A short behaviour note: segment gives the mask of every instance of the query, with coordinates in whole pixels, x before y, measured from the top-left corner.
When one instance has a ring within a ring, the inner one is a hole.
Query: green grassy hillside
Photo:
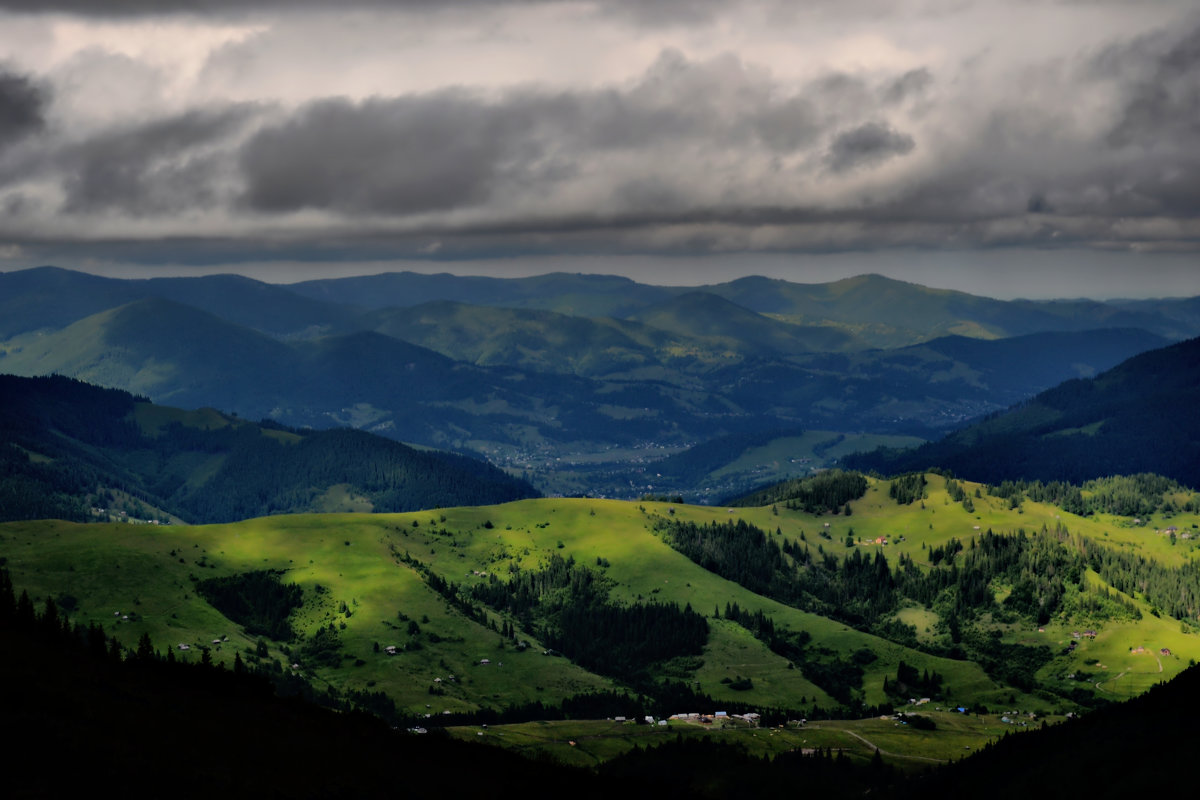
[[[620,683],[545,652],[546,644],[512,615],[485,607],[472,588],[543,569],[559,556],[601,574],[613,603],[686,605],[710,618],[704,652],[654,666],[656,678],[670,677],[723,703],[803,709],[836,705],[817,680],[724,614],[729,604],[768,615],[778,631],[811,636],[809,655],[825,663],[862,663],[863,678],[856,694],[868,706],[900,701],[884,692],[885,680],[895,681],[899,662],[943,676],[941,703],[1050,712],[1074,708],[1066,690],[1083,689],[1089,696],[1120,699],[1174,675],[1200,654],[1200,640],[1189,625],[1156,614],[1145,597],[1128,597],[1142,612],[1140,620],[1097,619],[1084,613],[1057,616],[1041,626],[998,615],[977,622],[1005,645],[1047,645],[1053,655],[1037,672],[1038,686],[1024,692],[989,675],[979,664],[906,647],[838,621],[771,600],[704,568],[668,545],[660,529],[672,521],[722,524],[736,518],[841,561],[860,551],[884,553],[894,563],[902,553],[924,568],[931,550],[991,529],[1006,532],[1065,523],[1075,536],[1174,566],[1196,563],[1195,546],[1172,545],[1144,528],[1129,529],[1117,518],[1077,518],[1051,506],[1028,502],[1015,510],[999,498],[980,497],[972,514],[948,497],[943,479],[930,475],[923,503],[901,506],[889,497],[889,483],[874,481],[849,515],[817,516],[779,506],[733,509],[581,499],[547,499],[399,514],[278,516],[225,525],[178,527],[31,522],[0,525],[0,550],[17,586],[39,599],[54,596],[78,621],[103,623],[131,647],[146,632],[158,646],[189,644],[183,658],[210,647],[215,658],[229,662],[236,651],[254,661],[258,638],[202,600],[195,580],[274,569],[303,590],[303,606],[291,617],[295,641],[266,641],[267,657],[324,685],[385,692],[410,712],[435,714],[540,702],[552,706],[573,695],[615,687]],[[921,625],[918,638],[934,644],[941,636],[935,610],[908,607],[901,617]],[[451,603],[443,587],[447,581],[460,589]],[[1096,630],[1096,638],[1072,636],[1084,628]]]

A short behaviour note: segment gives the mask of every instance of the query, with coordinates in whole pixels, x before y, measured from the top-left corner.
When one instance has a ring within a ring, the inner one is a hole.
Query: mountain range
[[[975,418],[999,411],[1069,379],[1091,377],[1131,356],[1200,332],[1194,299],[1130,303],[999,301],[868,276],[812,286],[754,277],[702,287],[657,287],[613,277],[557,274],[516,280],[402,273],[278,286],[235,276],[117,280],[47,267],[0,275],[0,371],[23,376],[61,374],[143,395],[154,401],[189,408],[207,406],[292,427],[355,427],[405,442],[476,454],[529,476],[550,492],[632,493],[643,489],[626,468],[722,437],[756,436],[775,430],[820,430],[871,447],[883,436],[933,440]],[[711,492],[710,471],[667,487],[672,491]]]

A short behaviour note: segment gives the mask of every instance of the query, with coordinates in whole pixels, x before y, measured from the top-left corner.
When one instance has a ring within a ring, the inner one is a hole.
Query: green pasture
[[[831,705],[831,700],[796,668],[735,624],[712,617],[729,603],[770,615],[777,628],[810,633],[813,644],[846,659],[866,648],[877,657],[864,667],[864,700],[871,705],[888,702],[881,686],[901,662],[945,676],[946,704],[1053,711],[1053,701],[996,683],[974,663],[931,656],[765,598],[699,567],[664,543],[655,530],[671,518],[704,523],[743,519],[767,531],[840,558],[858,549],[868,556],[880,549],[893,563],[900,552],[927,564],[927,549],[980,534],[1067,526],[1071,533],[1177,565],[1194,558],[1192,539],[1169,543],[1163,518],[1132,527],[1125,519],[1076,517],[1051,506],[1028,502],[1016,509],[963,483],[976,508],[973,514],[948,498],[943,478],[930,474],[925,499],[903,507],[888,497],[888,482],[872,480],[866,496],[850,504],[851,514],[812,515],[782,507],[736,508],[589,499],[545,499],[398,514],[335,514],[278,516],[210,526],[80,525],[51,521],[0,524],[0,552],[17,585],[36,599],[72,597],[74,620],[101,623],[130,647],[146,632],[158,648],[190,646],[176,655],[196,660],[205,646],[216,660],[230,663],[236,650],[249,659],[257,640],[197,597],[192,579],[276,568],[304,590],[304,606],[291,620],[301,639],[332,625],[340,638],[344,659],[337,665],[305,664],[297,643],[268,642],[269,658],[336,687],[386,691],[403,709],[432,714],[540,700],[549,704],[575,693],[612,687],[612,682],[550,655],[527,630],[519,634],[533,645],[520,652],[491,629],[463,617],[396,556],[410,555],[453,583],[467,585],[542,567],[554,553],[606,574],[615,600],[676,602],[710,617],[710,639],[702,655],[668,665],[668,672],[722,701],[795,708]],[[1100,694],[1124,698],[1171,677],[1200,655],[1200,640],[1176,620],[1154,617],[1141,598],[1132,598],[1144,612],[1138,623],[1103,623],[1067,653],[1075,622],[1034,631],[1002,626],[1005,641],[1047,645],[1060,653],[1038,676],[1066,689],[1085,679]],[[937,615],[912,606],[897,616],[931,638]],[[1175,514],[1169,523],[1189,531],[1196,515]],[[330,503],[352,503],[353,497],[330,492]],[[738,678],[749,679],[752,689],[730,688]]]
[[[594,767],[637,747],[646,748],[683,738],[702,737],[744,748],[749,755],[772,757],[783,753],[829,749],[858,760],[870,760],[877,747],[884,761],[909,772],[963,757],[1008,733],[1018,733],[1041,725],[1044,718],[1013,715],[1004,723],[1000,714],[977,715],[923,708],[912,711],[935,722],[935,730],[921,730],[890,717],[859,720],[824,720],[798,724],[797,720],[778,727],[756,727],[736,719],[706,723],[670,720],[666,726],[644,724],[640,721],[588,720],[544,721],[504,725],[451,727],[446,730],[455,738],[478,741],[518,752],[530,758],[548,757],[573,766]],[[697,713],[711,714],[713,710],[701,710]]]

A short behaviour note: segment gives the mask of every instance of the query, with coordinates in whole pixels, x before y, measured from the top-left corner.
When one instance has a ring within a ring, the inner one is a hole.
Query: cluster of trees
[[[967,493],[963,485],[948,474],[945,481],[947,493],[954,502],[958,502],[962,504],[964,510],[969,513],[974,513],[975,509],[973,500]],[[977,488],[974,493],[977,498],[982,496]]]
[[[1061,481],[1004,481],[997,485],[988,487],[988,494],[1018,503],[1025,498],[1035,501],[1055,504],[1072,513],[1082,516],[1100,512],[1129,517],[1148,516],[1155,513],[1193,512],[1200,509],[1200,501],[1192,491],[1170,478],[1151,473],[1140,473],[1135,475],[1113,476],[1089,480],[1080,486]]]
[[[889,489],[889,497],[895,500],[899,505],[909,505],[916,501],[924,498],[927,483],[924,472],[917,472],[896,477],[891,482]]]
[[[280,579],[284,572],[280,570],[258,570],[224,577],[209,578],[195,582],[197,592],[228,618],[242,626],[249,634],[269,637],[278,641],[291,641],[295,635],[289,621],[290,614],[303,605],[303,590],[295,584],[284,584]]]
[[[940,655],[977,660],[991,675],[1023,689],[1033,685],[1033,675],[1052,655],[1048,649],[1005,644],[977,625],[985,613],[998,621],[1044,624],[1054,618],[1071,616],[1092,621],[1139,618],[1140,613],[1131,601],[1100,587],[1089,586],[1083,575],[1091,568],[1115,588],[1128,594],[1141,593],[1165,613],[1194,620],[1200,611],[1200,565],[1172,568],[1072,536],[1064,526],[1035,533],[997,534],[989,530],[965,544],[956,538],[929,551],[930,568],[922,568],[903,553],[892,567],[880,550],[869,556],[856,549],[840,560],[827,553],[815,559],[807,545],[770,535],[743,520],[705,524],[662,519],[658,524],[665,541],[696,563],[755,592],[787,604],[827,616],[908,646],[919,647]],[[838,664],[842,680],[824,675],[829,658],[814,658],[806,641],[796,641],[793,634],[778,631],[762,612],[746,612],[729,603],[724,616],[744,626],[774,650],[804,668],[809,677],[836,698],[847,698],[845,685],[854,683],[855,666]],[[897,621],[894,615],[904,603],[913,601],[937,611],[944,640],[933,644],[919,642],[912,627]],[[1002,603],[995,599],[1000,585],[1009,590]]]
[[[900,659],[894,679],[885,675],[883,686],[884,692],[896,698],[904,698],[923,697],[936,698],[940,696],[944,682],[944,677],[936,671],[931,672],[927,669],[920,671],[915,667]]]
[[[522,629],[585,668],[643,688],[653,684],[653,666],[675,657],[700,655],[708,638],[708,622],[688,606],[657,602],[622,605],[609,599],[610,581],[599,573],[553,553],[543,569],[532,571],[515,570],[506,582],[491,574],[487,582],[466,588],[445,579],[409,554],[392,550],[397,560],[415,568],[427,584],[466,617],[518,642]],[[483,610],[487,605],[504,618],[499,625]]]
[[[1195,621],[1200,618],[1200,562],[1192,560],[1179,567],[1169,567],[1139,555],[1103,547],[1087,539],[1079,538],[1074,542],[1088,565],[1115,589],[1131,596],[1142,595],[1151,605],[1151,613],[1165,613],[1178,619]]]
[[[513,618],[548,645],[589,670],[637,684],[647,682],[652,665],[680,656],[699,655],[708,639],[708,624],[704,617],[690,608],[671,603],[637,603],[626,606],[609,601],[610,581],[602,575],[554,553],[540,571],[516,570],[506,582],[491,574],[487,582],[471,588],[469,597]]]
[[[703,524],[673,520],[659,522],[659,528],[666,542],[699,565],[754,592],[800,608],[864,627],[895,608],[896,600],[894,582],[886,559],[880,551],[868,557],[857,548],[840,561],[829,553],[814,559],[807,546],[783,537],[777,529],[775,537],[770,537],[758,527],[740,519],[731,522]]]
[[[809,477],[785,481],[733,500],[725,505],[752,507],[783,503],[787,508],[801,510],[807,513],[836,513],[841,510],[851,501],[861,498],[866,492],[869,485],[867,479],[860,473],[834,469],[821,472]]]

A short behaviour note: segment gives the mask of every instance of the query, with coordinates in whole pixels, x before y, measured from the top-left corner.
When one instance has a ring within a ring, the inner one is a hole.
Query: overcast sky
[[[401,269],[507,275],[557,270],[622,273],[651,283],[702,283],[752,273],[813,282],[869,271],[998,297],[1200,295],[1200,11],[1195,0],[1017,2],[1010,0],[698,0],[471,2],[72,0],[0,1],[0,270],[47,264],[119,275],[237,271],[273,281]]]

